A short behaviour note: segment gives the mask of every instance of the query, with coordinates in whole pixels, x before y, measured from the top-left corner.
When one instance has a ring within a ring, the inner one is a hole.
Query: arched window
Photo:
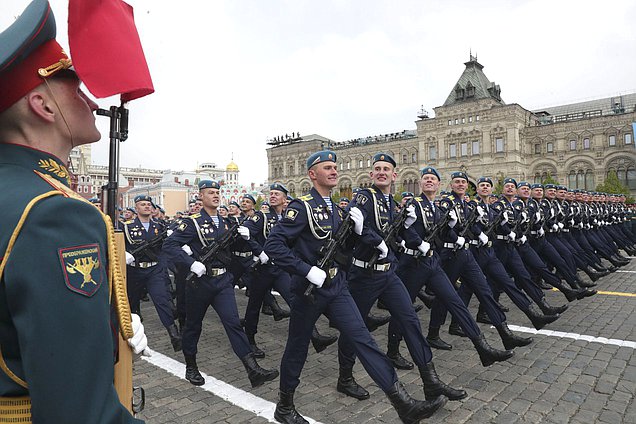
[[[585,174],[585,190],[594,190],[595,186],[594,181],[594,174],[592,170],[587,170]]]

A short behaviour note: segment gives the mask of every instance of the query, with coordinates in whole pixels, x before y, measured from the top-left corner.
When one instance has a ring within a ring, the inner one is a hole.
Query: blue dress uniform
[[[300,381],[300,375],[306,359],[313,326],[321,314],[326,315],[343,336],[347,338],[368,374],[388,396],[401,418],[406,419],[408,415],[420,419],[431,414],[443,404],[446,398],[440,396],[432,402],[415,401],[404,391],[390,362],[378,347],[368,330],[358,308],[349,291],[346,279],[346,272],[335,263],[328,269],[324,270],[328,275],[328,281],[320,288],[315,288],[312,299],[303,295],[309,284],[306,277],[318,261],[320,249],[340,226],[343,218],[343,210],[330,208],[317,190],[313,187],[308,194],[290,202],[281,221],[272,230],[265,245],[265,252],[276,264],[292,276],[292,290],[294,294],[291,305],[291,314],[287,342],[281,363],[280,391],[275,416],[280,423],[307,423],[296,410],[293,401],[294,392]],[[336,162],[335,152],[323,151],[310,156],[307,162],[308,169],[324,162]]]
[[[114,295],[115,290],[126,290],[113,271],[117,259],[109,253],[114,251],[112,223],[109,218],[71,189],[70,174],[63,161],[51,153],[21,145],[22,140],[18,134],[14,139],[0,139],[0,298],[0,361],[0,419],[6,422],[67,423],[140,423],[121,405],[113,384],[119,324],[115,305],[128,300]],[[60,73],[69,72],[70,60],[55,39],[55,20],[47,0],[32,2],[10,27],[0,35],[0,117],[7,123],[6,110],[44,82],[37,70],[57,65]],[[32,138],[42,142],[41,146],[64,149],[72,144],[69,137],[39,138],[61,124],[56,110],[57,119],[47,124],[40,120],[35,133],[26,119],[36,119],[29,113],[13,115],[10,120]],[[66,98],[71,99],[71,86],[51,82]],[[76,109],[71,109],[73,121],[82,127]],[[53,82],[60,75],[52,71],[47,78]],[[79,93],[73,99],[75,106],[81,108]],[[0,124],[0,133],[6,134],[5,124]],[[85,136],[76,142],[87,143]]]
[[[234,352],[243,362],[253,387],[261,384],[278,376],[278,371],[266,371],[259,367],[255,360],[246,336],[240,324],[234,293],[233,276],[226,268],[229,259],[218,257],[205,264],[206,272],[200,277],[194,277],[191,281],[186,283],[186,321],[182,336],[183,353],[186,360],[186,378],[194,385],[204,385],[204,380],[198,371],[196,362],[197,346],[202,329],[202,323],[209,306],[212,306],[221,320]],[[174,263],[186,265],[189,270],[196,258],[200,258],[204,248],[224,235],[232,223],[217,214],[215,220],[203,207],[200,212],[186,218],[164,243],[164,250]],[[220,189],[217,182],[204,180],[199,183],[200,190],[211,188]],[[193,257],[186,254],[181,247],[188,244],[193,253]],[[229,251],[223,253],[229,257]]]
[[[133,312],[138,313],[140,301],[146,290],[150,295],[161,322],[168,331],[175,351],[180,350],[180,337],[175,326],[170,293],[168,287],[167,263],[161,254],[161,244],[137,255],[134,262],[127,266],[127,276],[128,296]],[[140,245],[161,236],[166,229],[157,221],[151,218],[147,230],[138,217],[133,220],[125,222],[123,226],[127,252],[133,251]],[[144,200],[151,201],[149,197],[144,195],[135,197],[136,202]]]

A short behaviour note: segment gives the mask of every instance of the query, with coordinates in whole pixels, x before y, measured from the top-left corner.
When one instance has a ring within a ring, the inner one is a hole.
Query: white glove
[[[503,217],[501,221],[502,224],[505,224],[509,222],[508,218],[508,214],[507,211],[502,211]]]
[[[572,220],[571,218],[570,222],[570,226],[574,226],[575,223],[573,218]]]
[[[237,230],[240,236],[245,240],[249,240],[250,238],[250,232],[248,228],[244,226],[239,226]]]
[[[459,247],[459,248],[463,248],[466,242],[464,237],[459,236],[457,239],[457,242],[456,240],[455,245]]]
[[[269,260],[269,258],[267,254],[263,251],[259,254],[258,258],[261,263],[262,264],[266,264]]]
[[[524,234],[519,240],[520,245],[521,244],[525,244],[526,240],[527,242],[527,238]]]
[[[590,229],[593,227],[588,223],[586,223],[585,226],[586,229]]]
[[[538,231],[539,236],[543,236],[545,233],[545,231],[542,226]]]
[[[539,222],[541,219],[541,213],[538,211],[537,211],[535,216],[536,222]]]
[[[190,267],[190,271],[197,275],[197,277],[200,277],[205,274],[206,270],[206,268],[204,264],[198,261],[194,261]]]
[[[415,208],[413,205],[409,205],[409,207],[405,210],[407,211],[407,215],[404,224],[404,228],[407,229],[414,224],[417,218],[416,211],[415,213]]]
[[[557,231],[559,228],[557,224],[553,224],[552,226],[552,230],[555,231]]]
[[[167,236],[169,237],[173,234],[173,230],[169,229],[166,231]]]
[[[127,265],[131,265],[134,264],[135,260],[134,256],[128,252],[125,252],[126,259],[126,263]]]
[[[422,243],[418,246],[418,250],[424,255],[426,255],[429,251],[431,247],[430,243],[426,242],[427,241],[422,241]]]
[[[356,207],[352,207],[349,212],[349,215],[354,224],[354,232],[359,235],[362,235],[364,217],[361,210],[360,209]]]
[[[594,219],[593,222],[594,225],[598,225],[599,223],[597,219]]]
[[[188,256],[192,256],[193,252],[189,246],[189,245],[185,244],[187,245],[183,245],[181,248]]]
[[[147,343],[147,338],[144,331],[144,327],[138,314],[131,314],[132,321],[131,323],[133,332],[133,336],[126,341],[132,349],[135,354],[139,354],[141,353],[145,356],[150,356],[150,353],[146,351]]]
[[[401,240],[400,242],[400,246],[404,249],[406,249],[406,244],[405,240]]]
[[[309,272],[306,276],[306,279],[312,284],[318,287],[318,288],[322,287],[323,284],[326,278],[326,273],[321,269],[313,265]]]
[[[482,205],[478,205],[476,209],[479,217],[484,217],[486,214],[484,210],[481,206]]]
[[[511,231],[508,236],[510,240],[514,242],[516,238],[516,233],[512,231]]]
[[[380,261],[388,256],[388,248],[384,240],[382,240],[380,244],[377,246],[376,247],[380,252],[378,258]]]
[[[559,229],[563,229],[564,228],[564,224],[559,222],[557,225],[558,225]]]
[[[457,224],[458,220],[458,218],[456,212],[453,210],[452,209],[449,213],[450,220],[448,224],[449,227],[452,228]]]
[[[480,242],[481,245],[483,246],[487,244],[489,240],[488,236],[482,232],[482,233],[479,234],[478,238]]]

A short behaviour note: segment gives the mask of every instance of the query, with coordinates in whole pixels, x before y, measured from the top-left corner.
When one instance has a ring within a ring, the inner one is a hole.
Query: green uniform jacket
[[[0,143],[0,258],[5,265],[0,282],[0,396],[8,397],[30,395],[32,404],[33,423],[140,423],[120,403],[113,385],[113,369],[117,323],[109,301],[109,293],[106,227],[101,214],[93,205],[65,194],[53,195],[37,202],[31,209],[11,250],[7,251],[10,239],[29,202],[37,196],[56,189],[48,177],[69,186],[69,174],[62,161],[47,153],[17,145]]]

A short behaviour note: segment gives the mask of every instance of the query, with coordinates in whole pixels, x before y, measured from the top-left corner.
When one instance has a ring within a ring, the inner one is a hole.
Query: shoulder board
[[[446,198],[450,200],[455,200],[456,198],[452,193],[450,196],[449,194]]]
[[[297,199],[304,201],[308,201],[313,199],[313,196],[310,194],[305,195],[301,196]]]
[[[133,223],[135,221],[133,220],[129,220],[124,222],[125,225],[129,225]]]
[[[196,213],[191,215],[187,218],[195,219],[201,217],[201,214],[200,213]]]
[[[420,202],[424,200],[420,197],[415,197],[414,200]]]
[[[368,190],[370,193],[375,194],[376,192],[376,190],[370,187],[365,189]]]

